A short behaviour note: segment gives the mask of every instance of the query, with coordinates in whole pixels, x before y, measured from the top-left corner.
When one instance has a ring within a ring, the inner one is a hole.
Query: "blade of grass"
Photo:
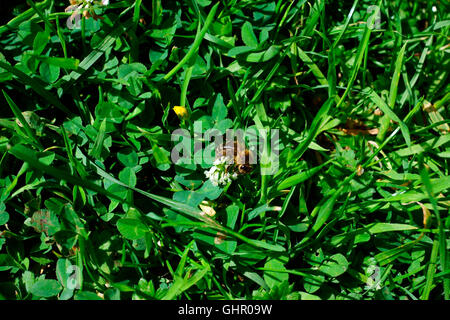
[[[388,104],[382,103],[378,97],[373,97],[378,103],[374,101],[377,105],[385,114],[380,120],[380,130],[377,136],[377,141],[383,141],[390,126],[390,121],[394,120],[398,122],[395,118],[396,116],[393,110],[395,109],[395,104],[397,97],[398,85],[403,65],[403,59],[405,52],[406,46],[406,42],[402,47],[397,57],[395,64],[395,68],[390,87],[389,97],[388,100]],[[402,130],[403,135],[408,146],[410,146],[411,143],[409,135],[409,131],[406,126],[399,123]]]
[[[305,245],[312,237],[326,222],[330,216],[333,211],[333,209],[338,198],[344,191],[345,187],[341,187],[334,191],[332,195],[325,198],[316,206],[311,214],[310,218],[313,219],[317,214],[317,218],[311,228],[308,232],[299,243],[295,246],[295,250],[302,249]]]
[[[69,158],[70,163],[71,163],[73,168],[77,171],[81,178],[83,178],[83,179],[87,177],[87,175],[86,171],[79,161],[73,156],[72,150],[72,144],[67,136],[66,128],[64,128],[64,125],[62,125],[60,131],[64,141],[64,145],[66,148],[67,155]]]
[[[31,128],[30,126],[23,116],[21,111],[20,110],[14,102],[7,94],[6,92],[2,90],[3,93],[6,100],[12,111],[18,120],[19,120],[23,127],[28,137],[33,141],[35,146],[39,148],[40,150],[44,149],[42,145],[37,138],[37,137],[34,132]]]
[[[210,270],[210,265],[206,264],[192,276],[189,269],[184,278],[176,276],[174,278],[174,282],[164,297],[162,297],[162,300],[171,300],[182,293],[202,279]]]
[[[106,34],[105,38],[79,63],[77,71],[73,71],[69,74],[69,78],[66,83],[62,86],[64,91],[68,90],[72,86],[107,50],[109,48],[114,45],[118,37],[128,30],[132,24],[132,19],[127,20],[124,24],[119,23],[118,18],[115,23],[114,29],[107,35]]]
[[[167,81],[185,64],[192,58],[192,56],[196,55],[198,50],[205,35],[209,27],[213,20],[217,10],[220,3],[221,2],[217,2],[211,9],[205,21],[205,23],[199,33],[197,33],[193,43],[186,55],[184,56],[178,64],[165,75],[163,79]],[[200,20],[197,22],[200,23]]]
[[[243,106],[242,105],[236,98],[236,93],[235,93],[231,83],[230,78],[227,78],[227,87],[230,98],[231,104],[232,106],[239,123],[242,123],[242,116],[240,111],[238,110],[243,110]]]
[[[101,122],[98,134],[90,155],[94,158],[97,159],[100,157],[102,149],[103,149],[103,144],[106,137],[106,118]]]
[[[347,30],[348,26],[355,11],[356,7],[358,4],[359,0],[355,0],[351,8],[344,24],[341,31],[338,36],[334,42],[332,47],[335,48],[336,48],[340,41],[342,37],[345,33]]]
[[[334,103],[334,98],[329,98],[322,106],[319,110],[314,119],[307,133],[306,139],[295,148],[292,158],[294,162],[301,157],[308,148],[310,144],[315,138],[318,134],[324,118],[326,118],[331,108]]]
[[[304,51],[294,43],[291,45],[296,49],[298,57],[306,64],[316,78],[319,83],[320,84],[328,87],[328,82],[325,76],[314,62],[307,54],[305,51]]]
[[[7,71],[11,73],[19,79],[23,84],[28,85],[37,93],[50,103],[67,114],[69,115],[74,114],[59,101],[57,97],[52,94],[39,82],[18,69],[0,60],[0,68],[6,69]]]
[[[437,201],[434,194],[435,194],[427,171],[424,165],[422,157],[419,162],[421,166],[420,176],[425,187],[426,192],[431,203],[438,222],[439,248],[439,255],[440,261],[441,271],[447,271],[447,253],[448,253],[446,248],[447,242],[443,225],[444,223],[440,215],[437,204]],[[450,279],[444,277],[444,295],[446,300],[450,300]]]
[[[29,164],[30,166],[48,174],[60,180],[68,181],[71,184],[81,186],[97,192],[117,200],[119,201],[123,201],[123,199],[112,193],[106,190],[100,186],[88,180],[84,180],[74,176],[62,170],[47,165],[43,163],[37,158],[36,153],[29,149],[21,145],[16,145],[10,149],[8,152],[17,158]]]
[[[394,112],[383,100],[372,88],[366,88],[363,90],[363,94],[367,95],[383,112],[389,121],[392,120],[398,123],[404,139],[407,145],[411,147],[411,140],[409,130],[405,123],[397,116]],[[382,139],[378,141],[384,141],[384,135]],[[379,130],[382,132],[382,129]],[[377,135],[377,139],[379,139],[378,137]],[[386,131],[387,133],[387,128]]]
[[[293,175],[285,179],[279,184],[276,186],[276,190],[279,191],[286,189],[301,183],[309,179],[321,170],[324,166],[328,165],[331,161],[331,160],[328,161],[320,165],[315,167]]]
[[[264,78],[263,82],[259,85],[255,94],[252,99],[251,98],[250,104],[252,104],[256,103],[262,94],[267,85],[268,85],[273,77],[280,66],[286,55],[286,52],[282,52],[272,68],[268,75]]]
[[[138,61],[139,55],[139,43],[140,45],[139,39],[136,34],[136,31],[139,23],[142,0],[136,0],[134,4],[133,21],[133,25],[130,31],[132,31],[131,38],[131,44],[130,53],[131,61],[134,62],[134,61]]]
[[[433,242],[431,254],[426,274],[426,280],[425,285],[420,298],[422,300],[428,300],[429,298],[430,293],[433,287],[433,283],[434,277],[436,270],[436,265],[438,257],[440,243],[436,238]]]
[[[336,106],[336,108],[340,108],[340,107],[349,93],[352,88],[355,81],[361,65],[365,52],[368,48],[370,37],[373,27],[373,25],[368,25],[366,24],[362,39],[361,38],[360,44],[356,53],[356,57],[353,69],[349,80],[346,88],[344,92]],[[375,12],[367,20],[374,24],[373,16],[377,13]],[[381,1],[379,1],[377,6],[381,6]]]
[[[180,97],[180,106],[183,106],[187,108],[189,114],[192,114],[192,111],[188,104],[187,102],[186,104],[187,98],[186,100],[188,86],[191,78],[194,67],[194,65],[191,65],[186,68],[182,85]]]
[[[35,10],[32,8],[30,8],[13,19],[8,22],[7,24],[0,27],[0,35],[1,35],[5,32],[10,31],[16,28],[22,23],[33,17],[34,14],[35,16]],[[41,9],[52,3],[52,0],[45,0],[41,2],[36,4],[36,8]]]
[[[60,17],[56,16],[56,20],[57,32],[58,37],[60,41],[64,56],[64,58],[68,58],[66,41],[62,30],[61,29],[59,23],[59,18]]]
[[[416,68],[415,69],[416,71],[410,82],[410,87],[413,88],[419,78],[419,77],[422,72],[425,60],[431,47],[431,45],[433,41],[433,36],[430,36],[426,42],[425,47],[422,52],[418,63]],[[400,101],[400,108],[403,106],[407,99],[410,93],[407,89],[403,94]]]
[[[411,155],[424,153],[444,145],[450,142],[450,135],[446,134],[448,135],[444,135],[437,137],[433,138],[422,143],[418,144],[411,145],[410,147],[403,148],[392,152],[392,154],[395,154],[396,156],[403,157],[411,156]]]
[[[401,73],[401,70],[403,66],[403,58],[405,53],[406,47],[406,42],[401,49],[397,57],[395,64],[395,68],[390,87],[388,106],[393,110],[395,107],[396,98],[397,98],[398,85]]]
[[[26,0],[27,4],[31,6],[31,8],[35,11],[45,24],[46,28],[47,28],[53,33],[57,33],[55,29],[51,23],[49,21],[47,17],[42,11],[40,7],[35,4],[32,0]]]

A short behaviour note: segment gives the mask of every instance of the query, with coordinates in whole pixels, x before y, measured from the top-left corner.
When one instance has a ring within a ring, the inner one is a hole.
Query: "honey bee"
[[[232,156],[233,162],[229,167],[228,165],[227,170],[231,170],[230,169],[239,174],[246,174],[250,173],[253,169],[253,152],[245,147],[244,143],[239,142],[235,140],[233,141],[228,141],[224,144],[218,145],[215,150],[215,160],[223,156]]]

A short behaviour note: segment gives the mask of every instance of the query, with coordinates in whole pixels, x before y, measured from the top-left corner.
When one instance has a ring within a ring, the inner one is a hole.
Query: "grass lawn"
[[[314,0],[121,0],[20,0],[4,3],[0,21],[0,299],[35,300],[41,299],[80,300],[212,300],[235,299],[262,300],[450,300],[450,185],[449,54],[450,6],[447,1],[405,0],[354,1]],[[233,142],[226,134],[242,132],[244,137]]]

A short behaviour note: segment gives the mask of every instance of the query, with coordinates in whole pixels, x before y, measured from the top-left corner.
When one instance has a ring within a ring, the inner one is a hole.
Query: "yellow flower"
[[[174,106],[173,109],[174,111],[180,119],[187,120],[189,118],[189,114],[187,109],[183,106]]]

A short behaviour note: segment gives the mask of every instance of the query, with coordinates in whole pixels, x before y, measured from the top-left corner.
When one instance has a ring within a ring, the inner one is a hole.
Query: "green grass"
[[[28,1],[7,5],[0,23],[0,83],[2,107],[0,111],[0,299],[122,299],[201,299],[446,300],[450,299],[449,172],[450,143],[448,67],[450,14],[446,5],[426,1],[379,1],[375,7],[373,1],[268,1],[246,0],[114,1],[94,9],[101,19],[81,17],[79,28],[67,28],[69,0]],[[212,164],[174,164],[170,155],[178,140],[172,141],[174,130],[187,128],[197,144],[203,141],[193,133],[201,122],[203,132],[213,128],[224,134],[226,129],[267,130],[279,130],[279,168],[268,176],[264,162],[273,158],[273,150],[266,150],[252,172],[217,187],[203,174]],[[185,106],[185,114],[175,114],[174,106]]]

